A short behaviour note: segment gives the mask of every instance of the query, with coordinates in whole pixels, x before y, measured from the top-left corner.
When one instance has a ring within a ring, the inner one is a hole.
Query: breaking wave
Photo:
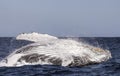
[[[11,44],[12,49],[10,50],[15,50],[11,53],[5,58],[0,61],[0,66],[12,67],[15,66],[32,65],[40,64],[42,65],[46,64],[53,65],[70,66],[81,66],[90,64],[99,63],[105,61],[107,61],[110,57],[111,59],[111,53],[107,50],[102,49],[98,47],[93,46],[80,42],[77,41],[72,39],[60,39],[56,37],[45,34],[33,33],[24,33],[26,34],[21,34],[19,35],[14,39],[12,41],[18,40],[23,40],[23,42],[18,44],[22,44],[22,46],[18,48],[18,47],[16,48],[12,45]],[[31,42],[29,44],[25,45],[25,41]],[[19,45],[17,44],[14,46],[18,46]]]

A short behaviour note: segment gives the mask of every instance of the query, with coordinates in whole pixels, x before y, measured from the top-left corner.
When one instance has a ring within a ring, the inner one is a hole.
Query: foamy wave
[[[18,66],[29,65],[42,64],[40,65],[47,64],[53,65],[70,66],[78,66],[90,64],[95,63],[99,63],[108,60],[110,57],[111,59],[111,54],[108,50],[104,50],[100,48],[84,44],[82,42],[78,42],[74,40],[68,39],[59,39],[56,37],[44,34],[32,33],[28,34],[22,34],[17,36],[16,39],[19,40],[19,39],[33,41],[36,43],[29,44],[20,48],[16,49],[14,49],[16,50],[0,62],[0,66]]]

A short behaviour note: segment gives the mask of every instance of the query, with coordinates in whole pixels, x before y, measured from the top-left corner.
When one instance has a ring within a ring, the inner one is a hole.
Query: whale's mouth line
[[[21,40],[32,41],[33,43],[28,44],[16,49],[13,48],[11,48],[15,50],[9,55],[1,61],[0,62],[0,66],[17,66],[30,65],[34,65],[38,64],[42,65],[47,64],[53,65],[68,66],[80,66],[99,63],[106,61],[111,58],[111,53],[107,50],[105,50],[101,48],[93,46],[80,42],[76,41],[77,40],[67,39],[60,39],[56,37],[44,34],[34,33],[30,33],[28,34],[21,34],[17,36],[15,40]],[[21,45],[25,43],[23,42],[22,42]]]

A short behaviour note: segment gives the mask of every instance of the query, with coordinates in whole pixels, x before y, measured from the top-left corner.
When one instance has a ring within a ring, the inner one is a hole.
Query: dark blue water
[[[76,40],[81,41],[85,43],[89,43],[91,45],[99,47],[106,49],[109,49],[111,51],[112,55],[113,58],[106,62],[104,62],[100,64],[89,65],[85,66],[75,67],[66,67],[51,65],[30,65],[19,67],[0,67],[0,76],[120,76],[120,38],[72,38],[74,39],[78,39]],[[14,43],[11,43],[12,38],[5,37],[1,37],[0,40],[0,59],[1,59],[8,55],[11,51],[10,46]],[[22,43],[20,42],[17,42],[13,44],[18,45]],[[28,43],[24,43],[25,45]]]

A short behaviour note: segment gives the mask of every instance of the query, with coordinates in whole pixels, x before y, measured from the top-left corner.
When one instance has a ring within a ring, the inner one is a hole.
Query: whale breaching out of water
[[[99,63],[105,61],[107,61],[110,57],[111,59],[111,53],[107,50],[106,50],[93,46],[80,42],[76,41],[72,39],[60,39],[56,37],[45,34],[33,33],[23,33],[25,34],[21,34],[16,37],[15,40],[20,40],[31,41],[32,43],[22,46],[19,48],[14,49],[14,51],[9,55],[2,60],[0,62],[0,66],[17,66],[30,65],[34,65],[38,64],[42,65],[46,64],[53,65],[70,66],[81,66],[90,64]]]

